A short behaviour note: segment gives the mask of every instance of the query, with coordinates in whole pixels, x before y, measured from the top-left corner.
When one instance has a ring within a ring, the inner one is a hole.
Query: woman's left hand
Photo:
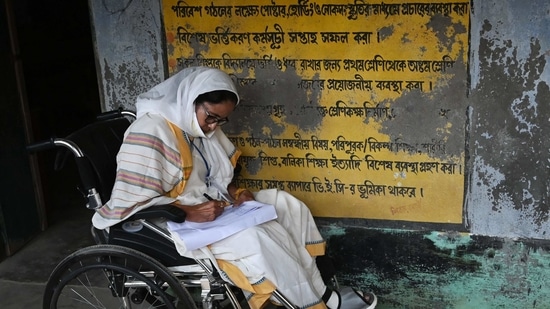
[[[239,206],[243,203],[247,201],[250,201],[255,200],[254,196],[252,192],[248,190],[244,190],[239,194],[237,200],[236,198],[233,204],[235,206]]]

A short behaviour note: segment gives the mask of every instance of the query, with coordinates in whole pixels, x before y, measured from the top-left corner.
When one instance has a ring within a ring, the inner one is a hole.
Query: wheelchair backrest
[[[110,197],[115,180],[117,163],[116,162],[116,156],[119,150],[123,140],[124,134],[130,124],[130,120],[123,116],[113,119],[99,120],[84,127],[74,132],[65,138],[76,144],[80,149],[84,155],[84,159],[91,168],[91,172],[84,175],[80,172],[82,177],[94,178],[88,181],[94,184],[104,204]],[[58,154],[56,158],[55,168],[58,169],[64,165],[66,160],[72,154],[64,148]]]

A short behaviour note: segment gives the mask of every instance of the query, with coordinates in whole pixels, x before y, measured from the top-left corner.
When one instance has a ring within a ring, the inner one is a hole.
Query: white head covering
[[[239,101],[239,97],[234,84],[230,77],[224,72],[217,69],[205,67],[191,67],[182,70],[146,92],[139,95],[136,102],[137,118],[146,113],[159,114],[193,137],[206,137],[199,125],[195,112],[195,106],[193,103],[198,96],[205,93],[218,90],[225,90],[233,92]]]
[[[209,182],[216,185],[220,191],[224,193],[233,176],[233,166],[228,158],[235,153],[235,148],[219,127],[205,135],[199,125],[196,115],[194,102],[199,95],[216,90],[225,90],[233,92],[239,99],[234,83],[226,73],[217,69],[205,67],[190,67],[181,71],[144,93],[138,96],[136,106],[138,118],[147,113],[160,115],[194,138],[202,138],[201,144],[204,148],[204,158],[211,167]],[[186,186],[186,192],[191,191],[191,180]],[[205,192],[202,187],[196,187],[197,192]],[[198,194],[191,193],[191,196],[198,196],[202,199],[202,193]],[[195,200],[188,204],[195,204],[201,201]]]

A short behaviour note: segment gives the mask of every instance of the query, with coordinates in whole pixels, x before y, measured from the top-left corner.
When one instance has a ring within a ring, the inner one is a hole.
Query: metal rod
[[[55,139],[54,140],[54,144],[57,146],[61,146],[66,148],[70,150],[75,156],[76,157],[83,157],[84,155],[80,148],[73,142],[69,140],[57,138]]]
[[[157,233],[166,239],[173,243],[175,243],[174,242],[170,234],[164,230],[157,226],[151,223],[146,220],[141,220],[142,225],[153,231]]]
[[[274,290],[272,293],[273,296],[280,302],[286,307],[284,308],[293,309],[299,309],[287,300],[278,290]]]

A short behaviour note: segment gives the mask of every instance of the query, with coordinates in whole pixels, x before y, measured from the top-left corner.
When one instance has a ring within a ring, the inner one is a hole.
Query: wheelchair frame
[[[110,233],[92,228],[92,234],[97,244],[78,250],[65,258],[54,268],[47,282],[43,300],[43,309],[60,308],[65,304],[74,309],[75,303],[94,308],[105,308],[105,304],[100,303],[96,296],[84,297],[96,288],[94,280],[106,279],[106,283],[101,289],[101,293],[113,297],[118,308],[133,308],[146,302],[151,306],[157,307],[157,302],[163,305],[158,308],[196,308],[197,302],[203,309],[242,308],[243,293],[222,276],[208,259],[191,259],[179,256],[169,232],[154,221],[160,218],[180,222],[184,216],[183,211],[170,205],[161,205],[142,210],[123,222],[131,223],[132,229],[121,229],[131,234],[136,233],[128,230],[150,231],[157,236],[148,236],[152,245],[145,244],[137,249],[131,247],[140,242],[122,232],[119,241],[124,245],[112,244],[114,229]],[[82,189],[87,201],[87,209],[98,209],[109,199],[110,189],[107,194],[99,189],[102,181],[97,168],[89,159],[85,150],[71,136],[64,138],[55,138],[27,146],[30,153],[60,147],[68,151],[75,159]],[[135,119],[135,113],[121,109],[101,114],[97,121],[75,132],[77,133],[85,128],[110,121],[127,121],[127,127],[131,122],[128,117]],[[156,255],[163,253],[154,245],[161,242],[174,250],[160,259],[165,259],[169,256],[177,259],[168,265],[163,264]],[[285,308],[298,308],[276,289],[272,295]],[[120,140],[116,148],[116,153],[122,144],[123,124],[118,133],[113,132]],[[190,294],[189,290],[193,291],[200,290],[200,296]],[[97,273],[97,277],[88,276],[88,271]],[[83,289],[77,289],[77,285],[84,285]],[[69,289],[65,298],[64,288]],[[144,253],[140,248],[150,249]],[[59,302],[67,300],[67,304]]]

